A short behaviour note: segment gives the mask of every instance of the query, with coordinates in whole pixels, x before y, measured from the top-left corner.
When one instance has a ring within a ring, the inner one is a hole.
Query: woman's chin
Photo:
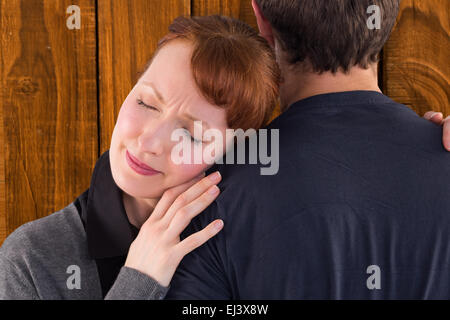
[[[129,187],[126,183],[125,185],[118,185],[119,188],[124,192],[130,196],[134,197],[135,198],[156,199],[161,197],[164,191],[162,190],[148,190],[138,188],[134,185]]]
[[[161,181],[153,183],[148,181],[144,184],[138,182],[136,178],[129,175],[125,173],[118,173],[112,170],[112,175],[115,182],[118,187],[124,192],[133,197],[140,198],[152,198],[150,199],[160,198],[164,191],[161,187]]]

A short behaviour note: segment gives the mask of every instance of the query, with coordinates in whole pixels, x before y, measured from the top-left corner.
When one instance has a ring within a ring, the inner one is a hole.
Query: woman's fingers
[[[441,112],[429,111],[425,113],[423,117],[424,118],[427,120],[431,121],[434,123],[439,125],[442,124],[443,119],[443,115]]]
[[[446,117],[448,118],[443,119],[443,114],[440,112],[429,111],[424,114],[423,118],[432,122],[438,125],[442,125],[443,127],[443,143],[446,150],[450,151],[450,116]]]
[[[206,191],[201,195],[191,202],[177,211],[176,212],[168,227],[169,237],[178,237],[185,228],[186,228],[193,218],[202,212],[216,199],[220,192],[219,188],[215,184]]]
[[[178,196],[162,218],[163,223],[168,226],[178,210],[188,205],[200,196],[210,188],[220,182],[221,178],[221,174],[217,171],[213,173],[202,179],[187,190]]]
[[[181,260],[186,255],[197,248],[202,245],[217,234],[217,233],[221,231],[224,225],[222,220],[219,219],[214,221],[207,226],[203,229],[191,235],[176,245],[177,255]]]
[[[171,188],[165,191],[161,198],[158,202],[150,217],[147,221],[154,221],[160,219],[167,211],[174,202],[178,196],[190,188],[190,187],[205,177],[203,172],[202,174],[185,183]]]
[[[450,150],[450,116],[449,116],[444,120],[443,127],[443,142],[445,147],[449,152]]]

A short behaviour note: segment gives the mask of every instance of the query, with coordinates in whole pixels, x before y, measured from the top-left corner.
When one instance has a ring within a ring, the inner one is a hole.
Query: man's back
[[[355,91],[316,96],[297,102],[268,127],[280,130],[279,172],[272,176],[260,175],[260,165],[227,165],[219,167],[223,176],[222,193],[218,200],[191,223],[183,237],[201,228],[217,217],[225,221],[224,231],[184,258],[172,282],[168,298],[188,299],[192,298],[277,299],[423,299],[450,298],[450,164],[450,156],[440,144],[443,129],[420,118],[411,110],[376,92]]]

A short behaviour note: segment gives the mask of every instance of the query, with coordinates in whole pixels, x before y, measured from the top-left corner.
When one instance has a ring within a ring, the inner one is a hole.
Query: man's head
[[[311,71],[317,73],[342,71],[347,72],[352,66],[358,66],[365,69],[378,61],[378,55],[389,36],[397,17],[400,0],[260,0],[253,0],[253,5],[261,34],[273,45],[277,42],[282,49],[285,62],[291,65],[301,65]],[[380,10],[380,29],[369,29],[367,21],[371,15],[367,8],[375,4]]]

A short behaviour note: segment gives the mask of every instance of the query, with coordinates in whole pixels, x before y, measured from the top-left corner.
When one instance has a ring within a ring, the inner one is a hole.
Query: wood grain
[[[230,16],[241,20],[245,22],[257,30],[256,19],[254,15],[251,3],[251,0],[192,0],[192,16],[198,16],[211,15],[216,14]]]
[[[182,15],[190,15],[190,0],[153,1],[143,0],[99,0],[98,5],[98,29],[99,52],[99,89],[100,103],[99,107],[100,139],[100,154],[109,149],[111,137],[120,107],[137,80],[145,65],[152,55],[160,38],[168,32],[168,27],[175,18]]]
[[[450,0],[402,0],[397,23],[392,34],[384,49],[383,70],[383,92],[398,102],[409,106],[422,116],[428,110],[442,111],[445,115],[450,115]]]
[[[5,153],[4,140],[5,142],[4,136],[3,113],[0,109],[0,244],[2,243],[8,234],[7,227],[6,207],[5,190],[5,156],[4,158]],[[1,105],[1,101],[3,101],[3,90],[0,90],[0,107]],[[2,64],[0,58],[0,77],[2,74]],[[1,3],[0,5],[0,17],[1,15]]]
[[[5,171],[2,192],[5,200],[0,213],[1,228],[0,241],[3,242],[5,236],[24,223],[47,215],[64,207],[89,186],[90,174],[98,154],[97,124],[96,73],[95,4],[94,0],[68,0],[54,1],[32,0],[0,0],[1,49],[1,75],[2,97],[0,101],[3,127],[1,138],[4,154],[4,163]],[[82,9],[81,30],[69,30],[66,26],[66,7],[75,3]]]

